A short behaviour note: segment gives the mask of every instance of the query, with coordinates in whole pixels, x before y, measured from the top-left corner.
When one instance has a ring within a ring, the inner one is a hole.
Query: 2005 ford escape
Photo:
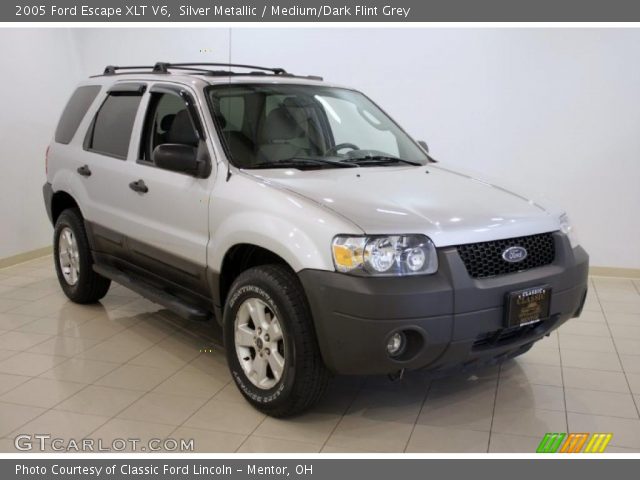
[[[450,170],[431,159],[424,144],[415,142],[371,100],[355,90],[326,84],[318,77],[297,77],[282,70],[240,65],[158,63],[152,67],[107,67],[104,73],[79,85],[65,109],[47,153],[48,170],[44,193],[47,210],[54,227],[54,259],[61,287],[70,299],[79,303],[97,302],[107,293],[112,279],[191,320],[214,320],[222,324],[228,363],[233,379],[249,403],[272,416],[292,415],[311,406],[321,395],[331,374],[389,374],[423,368],[443,372],[498,362],[526,352],[538,340],[581,311],[587,291],[588,256],[578,244],[566,215],[546,208],[502,188]]]

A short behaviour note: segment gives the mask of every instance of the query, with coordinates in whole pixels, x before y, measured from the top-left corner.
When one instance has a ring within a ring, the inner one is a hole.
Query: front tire
[[[93,268],[93,261],[86,233],[83,217],[77,208],[71,208],[62,212],[56,222],[54,232],[54,261],[60,286],[67,297],[74,302],[81,304],[95,303],[106,295],[109,289],[111,281],[95,272]]]
[[[283,265],[267,265],[252,268],[242,273],[231,286],[224,312],[224,337],[227,360],[234,381],[246,400],[260,411],[274,417],[283,417],[298,414],[314,405],[325,391],[330,375],[322,360],[316,338],[310,312],[303,289],[296,275]]]

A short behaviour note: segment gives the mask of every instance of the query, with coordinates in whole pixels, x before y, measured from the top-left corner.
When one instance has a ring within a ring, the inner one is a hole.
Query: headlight
[[[565,234],[569,239],[572,248],[576,248],[579,244],[579,242],[576,234],[575,229],[571,224],[567,215],[568,214],[562,214],[560,217],[560,228],[561,232]]]
[[[333,259],[337,271],[345,273],[366,274],[381,276],[393,276],[427,274],[431,274],[437,271],[438,266],[435,246],[429,238],[423,235],[391,235],[389,236],[338,236],[334,238],[332,245]]]

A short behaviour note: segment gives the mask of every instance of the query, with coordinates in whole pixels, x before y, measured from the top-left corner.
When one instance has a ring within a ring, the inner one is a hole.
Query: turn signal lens
[[[430,274],[437,271],[437,253],[433,242],[427,237],[423,235],[392,235],[388,236],[355,237],[341,236],[335,237],[332,246],[334,263],[337,271],[362,275],[397,276],[421,274]]]

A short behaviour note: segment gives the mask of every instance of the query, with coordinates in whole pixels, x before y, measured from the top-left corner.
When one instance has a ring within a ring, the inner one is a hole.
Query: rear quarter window
[[[70,143],[86,113],[100,91],[101,87],[97,86],[84,86],[77,88],[69,100],[61,116],[55,132],[55,140],[57,143],[66,144]]]

